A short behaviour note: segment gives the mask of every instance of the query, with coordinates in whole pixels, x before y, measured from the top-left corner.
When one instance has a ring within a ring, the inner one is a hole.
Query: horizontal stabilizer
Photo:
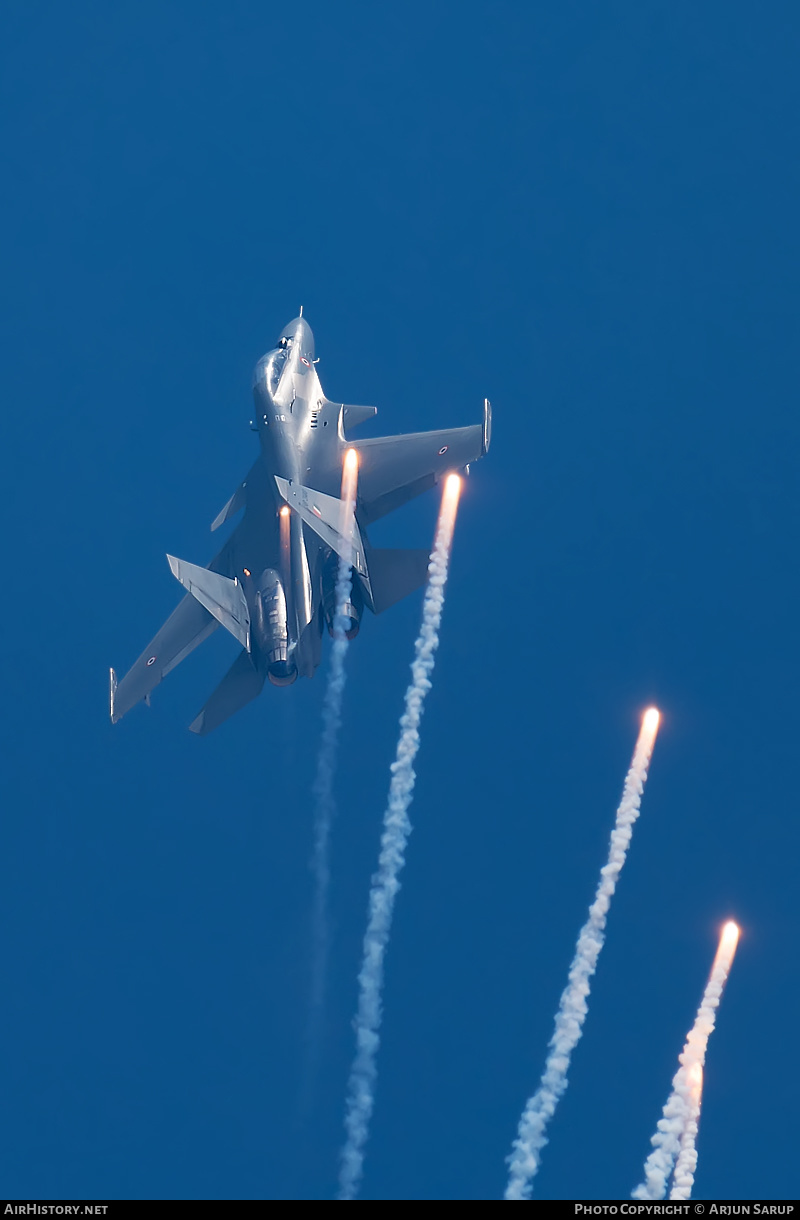
[[[250,627],[249,612],[244,592],[236,577],[232,579],[210,570],[167,555],[172,573],[179,581],[206,610],[239,641],[248,652],[250,648]]]
[[[429,551],[420,549],[371,549],[367,556],[374,614],[379,614],[426,583],[430,558]]]
[[[275,481],[282,497],[310,528],[337,554],[352,566],[362,578],[367,578],[367,566],[364,556],[363,544],[358,526],[353,518],[349,523],[344,520],[345,505],[343,501],[275,476]],[[352,534],[350,540],[344,535],[348,532]]]
[[[363,406],[343,404],[342,409],[342,425],[346,434],[361,424],[377,415],[377,408],[373,406]]]
[[[191,731],[199,735],[206,735],[222,723],[261,692],[265,678],[255,669],[248,651],[242,651],[239,656],[196,718],[189,727]]]

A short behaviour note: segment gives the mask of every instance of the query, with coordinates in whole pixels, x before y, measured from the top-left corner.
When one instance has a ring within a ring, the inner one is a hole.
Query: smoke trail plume
[[[453,474],[446,479],[429,571],[429,579],[424,598],[420,633],[416,641],[411,681],[407,690],[384,820],[378,868],[372,879],[362,967],[359,976],[359,998],[356,1022],[357,1048],[348,1083],[345,1121],[346,1139],[341,1162],[339,1199],[354,1199],[362,1177],[364,1153],[373,1106],[377,1068],[384,959],[408,836],[411,829],[408,815],[415,779],[413,765],[419,746],[419,729],[425,696],[430,687],[439,632],[450,551],[460,491],[460,479]]]
[[[510,1170],[505,1196],[507,1200],[530,1199],[533,1179],[539,1166],[541,1152],[547,1141],[545,1131],[566,1088],[571,1055],[581,1036],[586,1015],[590,985],[604,941],[607,913],[630,843],[633,825],[639,815],[642,795],[659,722],[659,713],[654,707],[645,712],[630,768],[627,775],[611,838],[608,861],[601,871],[601,879],[587,920],[580,933],[566,988],[562,994],[544,1070],[538,1090],[528,1101],[522,1114],[512,1152],[508,1159]]]
[[[311,995],[312,1009],[318,1011],[323,1004],[329,944],[328,897],[330,885],[330,838],[335,809],[333,790],[336,753],[341,722],[343,696],[346,678],[345,661],[349,642],[346,633],[349,619],[345,612],[352,596],[352,569],[347,559],[340,557],[335,590],[335,611],[329,677],[323,703],[323,725],[315,779],[312,788],[315,804],[313,832],[313,849],[311,865],[315,883],[312,917],[313,938]],[[342,512],[340,532],[346,540],[352,539],[357,485],[357,453],[350,448],[345,457],[341,488]]]
[[[672,1091],[665,1105],[655,1133],[651,1140],[653,1151],[648,1157],[644,1167],[645,1181],[635,1188],[631,1197],[654,1200],[664,1198],[669,1180],[677,1159],[680,1167],[680,1179],[676,1168],[674,1183],[674,1198],[689,1198],[697,1159],[695,1145],[699,1115],[702,1074],[697,1084],[697,1068],[703,1068],[709,1037],[715,1026],[716,1013],[738,943],[739,928],[730,920],[723,929],[709,979],[695,1021],[679,1058],[680,1067],[674,1077]]]
[[[698,1130],[702,1095],[703,1069],[700,1063],[696,1061],[686,1074],[689,1093],[689,1112],[680,1143],[680,1147],[673,1177],[673,1184],[670,1199],[690,1199],[697,1161],[696,1141]]]

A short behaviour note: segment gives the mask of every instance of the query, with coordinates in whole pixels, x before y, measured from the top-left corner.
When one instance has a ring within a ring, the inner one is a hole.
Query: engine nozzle
[[[267,671],[267,676],[269,680],[274,686],[281,687],[289,686],[296,681],[298,674],[296,665],[291,661],[287,659],[278,659],[272,661],[269,665]]]
[[[285,592],[279,575],[274,569],[267,569],[262,573],[253,622],[256,630],[256,639],[261,658],[261,666],[266,668],[267,676],[272,684],[278,686],[290,686],[297,678],[297,666],[292,658],[289,640]]]
[[[323,573],[322,583],[323,601],[323,611],[329,634],[333,637],[335,633],[335,622],[337,610],[336,594],[339,566],[339,558],[334,552],[328,556]],[[348,599],[343,608],[345,620],[345,635],[348,640],[352,640],[358,635],[363,608],[363,600],[358,582],[353,575],[351,588]]]
[[[356,606],[349,602],[343,607],[345,620],[345,635],[348,640],[352,640],[358,635],[360,628],[360,612]],[[335,634],[335,616],[328,616],[326,613],[326,618],[329,635],[333,638]]]

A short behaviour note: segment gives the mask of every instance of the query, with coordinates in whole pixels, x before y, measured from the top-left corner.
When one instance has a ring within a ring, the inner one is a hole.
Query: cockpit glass
[[[278,350],[272,356],[267,367],[267,377],[270,393],[273,395],[277,392],[278,386],[287,361],[287,354],[286,350]]]
[[[278,349],[271,352],[260,360],[254,372],[254,385],[265,378],[269,392],[273,397],[277,391],[279,383],[287,361],[287,351]]]

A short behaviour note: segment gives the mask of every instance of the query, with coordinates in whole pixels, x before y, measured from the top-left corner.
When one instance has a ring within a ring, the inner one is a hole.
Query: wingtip
[[[118,685],[116,673],[114,668],[110,666],[109,675],[109,712],[112,725],[117,723],[118,718],[115,714],[114,699],[115,701],[115,693]]]
[[[205,735],[204,723],[205,717],[205,712],[203,709],[189,726],[189,731],[197,735]]]
[[[180,580],[179,571],[180,565],[180,561],[172,555],[168,554],[166,556],[172,573],[175,578]]]

